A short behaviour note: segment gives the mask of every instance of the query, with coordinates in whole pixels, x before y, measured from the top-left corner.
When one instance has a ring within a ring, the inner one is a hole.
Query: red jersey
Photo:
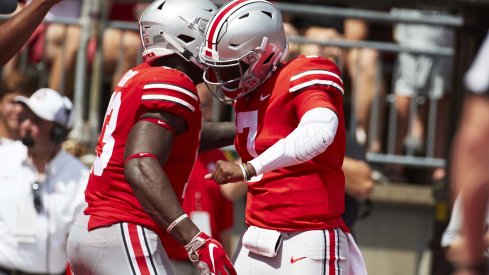
[[[343,85],[338,67],[326,58],[301,56],[279,68],[264,84],[247,96],[238,99],[235,103],[237,134],[235,140],[235,146],[244,162],[255,158],[279,140],[284,138],[296,129],[302,116],[311,109],[321,107],[330,109],[336,113],[339,121],[337,132],[332,144],[323,153],[304,163],[275,170],[256,177],[258,181],[249,183],[246,210],[246,224],[282,231],[298,231],[326,229],[340,227],[347,230],[341,218],[344,208],[345,181],[342,166],[345,150],[345,125],[343,109]]]
[[[221,243],[222,241],[220,236],[223,231],[231,228],[233,224],[233,203],[222,196],[220,188],[218,184],[212,180],[205,180],[204,176],[214,170],[215,165],[218,160],[227,160],[222,151],[218,150],[212,150],[199,153],[197,160],[190,176],[188,187],[185,192],[185,197],[183,203],[183,209],[194,221],[201,230],[210,226],[210,232],[205,232]],[[189,261],[188,254],[184,247],[169,235],[165,234],[162,241],[169,258],[174,260]],[[198,215],[198,220],[194,219]]]
[[[174,143],[166,163],[161,167],[166,173],[176,195],[181,198],[190,173],[194,164],[199,144],[201,125],[201,114],[198,95],[194,84],[187,75],[174,69],[163,67],[152,67],[144,63],[128,71],[120,81],[113,94],[109,103],[101,132],[96,149],[97,157],[92,167],[85,195],[88,206],[85,211],[86,215],[91,215],[88,226],[89,230],[123,221],[142,225],[154,231],[161,236],[162,230],[144,210],[135,196],[124,174],[124,152],[128,136],[131,129],[139,120],[142,114],[153,111],[154,112],[162,111],[171,113],[185,119],[188,127],[184,133],[174,136]]]

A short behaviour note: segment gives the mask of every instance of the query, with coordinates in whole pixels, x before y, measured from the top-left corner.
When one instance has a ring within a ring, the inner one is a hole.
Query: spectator
[[[394,87],[396,95],[397,125],[395,154],[404,154],[405,150],[410,148],[417,154],[424,152],[426,148],[427,116],[428,107],[433,108],[432,102],[437,102],[437,114],[433,158],[445,158],[445,150],[447,133],[448,111],[451,70],[451,59],[447,57],[408,53],[399,53],[394,79]],[[394,31],[394,38],[400,45],[413,48],[453,47],[454,39],[454,31],[445,27],[402,23],[396,25]],[[446,14],[440,11],[401,9],[392,9],[392,14],[401,16],[403,15]],[[392,166],[388,176],[397,181],[403,181],[406,177],[403,167]],[[431,180],[441,180],[445,178],[445,168],[436,168],[432,171]],[[411,105],[423,102],[416,113],[411,113]],[[432,100],[430,104],[426,104],[427,99]],[[410,121],[411,116],[414,120]]]
[[[41,24],[29,42],[30,47],[29,56],[29,62],[36,63],[46,61],[49,72],[48,86],[61,92],[71,98],[73,95],[74,85],[75,67],[80,46],[81,28],[78,24],[68,24],[57,22],[61,19],[70,19],[78,21],[81,15],[83,0],[66,0],[53,7],[46,17],[53,22]],[[115,87],[123,73],[136,65],[138,52],[140,48],[140,39],[137,31],[112,28],[104,29],[102,48],[103,54],[103,74],[111,78],[111,88]],[[136,4],[116,3],[109,1],[108,20],[136,22]],[[4,78],[8,83],[10,74],[20,70],[19,58],[15,58],[7,64],[4,73]],[[94,36],[88,43],[86,55],[90,65],[93,61],[97,44]]]
[[[295,26],[294,27],[293,19],[290,15],[286,14],[284,14],[284,28],[287,38],[294,36],[298,36],[299,32]],[[289,47],[286,56],[284,60],[286,62],[290,60],[292,60],[296,58],[300,55],[300,45],[296,43],[290,42],[288,43]]]
[[[72,94],[74,77],[74,66],[79,45],[80,29],[79,24],[68,24],[55,22],[61,18],[71,20],[78,20],[81,14],[82,0],[62,0],[64,1],[54,6],[46,15],[46,19],[53,21],[49,23],[44,22],[39,25],[27,43],[27,62],[34,63],[46,62],[46,68],[49,72],[47,81],[43,79],[50,88],[54,89],[71,98]],[[20,55],[18,55],[8,62],[3,71],[3,78],[5,82],[9,82],[12,74],[19,73],[24,73],[22,70]],[[23,9],[29,6],[33,2],[28,0],[26,5]]]
[[[381,131],[381,127],[377,128],[376,137],[369,140],[367,135],[370,125],[371,108],[376,97],[380,98],[384,91],[382,83],[377,85],[376,81],[380,79],[378,70],[379,62],[379,53],[375,49],[363,48],[355,48],[344,50],[335,46],[322,46],[318,44],[307,44],[302,46],[302,53],[306,55],[312,55],[325,57],[337,62],[340,69],[346,67],[352,87],[352,102],[353,112],[355,119],[354,130],[357,140],[367,151],[378,152],[381,150],[381,143],[380,139]],[[356,19],[350,19],[328,18],[327,20],[307,19],[301,21],[300,27],[303,31],[305,37],[310,39],[327,41],[344,39],[356,41],[365,40],[370,36],[369,30],[369,26],[365,21]],[[382,120],[382,111],[378,120]]]
[[[15,97],[21,95],[28,97],[35,91],[37,84],[36,79],[19,74],[14,74],[10,82],[10,86],[5,85],[3,82],[0,82],[0,145],[15,140],[19,139],[19,132],[21,108],[15,102]]]
[[[201,113],[195,83],[201,83],[202,65],[198,61],[198,49],[203,41],[203,29],[217,10],[212,2],[205,0],[157,0],[147,7],[140,19],[140,32],[144,49],[143,56],[145,62],[129,70],[121,79],[112,95],[96,150],[97,156],[92,167],[85,195],[88,206],[75,223],[68,239],[68,259],[74,274],[128,274],[137,273],[174,274],[161,243],[164,234],[169,234],[185,247],[192,262],[203,273],[236,274],[221,244],[199,230],[180,206],[189,175],[195,161],[201,130]]]
[[[137,57],[141,47],[140,37],[138,31],[112,28],[105,29],[103,50],[104,54],[104,68],[105,74],[111,76],[112,81],[111,85],[112,89],[116,87],[117,83],[125,72],[137,64]],[[113,0],[109,13],[108,19],[112,21],[121,21],[137,23],[140,13],[139,11],[148,4],[122,3],[118,3]]]
[[[489,77],[489,67],[487,61],[489,57],[489,33],[479,50],[475,59],[466,76],[466,85],[471,94],[467,96],[464,103],[460,125],[453,145],[452,168],[452,186],[455,195],[461,192],[462,215],[463,219],[462,225],[463,239],[461,246],[460,259],[456,260],[457,275],[478,275],[487,274],[487,259],[483,259],[484,245],[484,226],[487,208],[489,201],[489,176],[487,169],[489,162],[489,144],[487,140],[489,133]]]
[[[244,233],[233,257],[236,270],[241,274],[319,274],[325,270],[343,270],[348,274],[366,274],[362,256],[341,217],[344,207],[344,177],[341,167],[344,158],[345,138],[345,125],[343,110],[343,86],[337,66],[326,58],[301,56],[284,65],[282,62],[287,45],[281,14],[277,7],[266,1],[238,1],[228,2],[210,22],[206,32],[204,44],[200,52],[200,58],[209,67],[203,75],[207,85],[216,86],[216,95],[222,100],[233,100],[236,114],[236,148],[244,163],[239,164],[223,161],[218,161],[214,171],[206,176],[221,184],[243,180],[248,181],[246,216],[247,229]],[[337,259],[337,253],[345,256]],[[324,250],[332,252],[325,256]]]
[[[307,44],[302,46],[301,53],[305,55],[315,56],[319,56],[323,57],[328,58],[337,63],[342,67],[343,60],[342,56],[342,52],[341,48],[334,46],[323,46],[316,44]],[[326,27],[319,25],[314,25],[307,27],[304,31],[304,36],[309,39],[322,40],[328,41],[329,40],[340,40],[343,36],[341,32],[344,28],[341,28],[341,31],[336,28]]]
[[[0,232],[0,247],[0,274],[60,274],[66,270],[66,242],[69,230],[77,214],[85,205],[83,195],[88,175],[88,169],[78,160],[60,148],[71,126],[71,116],[72,106],[70,101],[52,89],[40,89],[29,98],[20,95],[14,99],[23,106],[20,129],[20,140],[0,146],[0,155],[5,156],[1,159],[0,182]]]
[[[353,91],[353,104],[355,120],[355,129],[352,129],[359,144],[363,146],[368,152],[380,152],[381,148],[381,142],[383,114],[382,109],[383,103],[380,101],[384,94],[384,89],[380,74],[379,65],[379,53],[376,49],[364,48],[351,48],[346,53],[346,64],[351,82],[351,86]],[[357,41],[366,40],[371,37],[369,24],[363,20],[353,19],[346,19],[344,22],[344,38],[347,40]],[[372,118],[372,108],[375,100],[379,100],[380,104],[379,113],[377,127],[374,137],[368,137],[369,128],[374,126],[369,123]]]
[[[0,30],[0,65],[2,66],[15,55],[29,38],[36,28],[42,21],[44,17],[51,8],[51,7],[63,0],[34,0],[31,5],[29,5],[24,9],[2,24]]]

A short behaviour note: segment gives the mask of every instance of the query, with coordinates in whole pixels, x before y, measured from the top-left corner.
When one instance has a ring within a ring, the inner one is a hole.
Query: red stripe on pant
[[[328,229],[329,241],[329,252],[328,267],[329,271],[328,274],[331,275],[338,275],[337,270],[337,262],[338,260],[336,256],[337,250],[337,246],[338,242],[336,233],[334,229],[330,229],[329,231]]]
[[[141,244],[137,230],[137,225],[128,223],[128,228],[131,246],[132,247],[135,258],[137,265],[135,268],[138,268],[141,274],[142,275],[150,275],[150,273]]]

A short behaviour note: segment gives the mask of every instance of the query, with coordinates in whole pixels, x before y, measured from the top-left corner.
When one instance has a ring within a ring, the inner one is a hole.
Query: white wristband
[[[170,232],[177,224],[183,220],[183,219],[188,218],[188,215],[187,214],[183,214],[180,216],[171,223],[166,230],[167,233],[171,233]]]
[[[247,176],[246,172],[244,168],[240,163],[239,166],[241,169],[243,176],[243,180],[247,181],[245,180],[247,180]]]

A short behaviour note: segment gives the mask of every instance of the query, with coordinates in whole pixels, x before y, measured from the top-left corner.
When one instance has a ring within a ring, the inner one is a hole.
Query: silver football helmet
[[[203,69],[205,68],[199,61],[198,57],[199,49],[202,44],[206,27],[208,23],[217,11],[217,7],[209,0],[157,0],[151,4],[146,8],[139,21],[139,26],[142,44],[144,49],[143,54],[143,58],[145,62],[150,63],[160,57],[172,54],[177,54]]]
[[[205,34],[204,44],[201,48],[199,56],[202,62],[209,67],[204,72],[204,80],[214,94],[222,101],[234,100],[253,91],[272,75],[282,61],[287,52],[287,40],[280,10],[268,1],[260,0],[235,0],[223,6],[210,22]]]

